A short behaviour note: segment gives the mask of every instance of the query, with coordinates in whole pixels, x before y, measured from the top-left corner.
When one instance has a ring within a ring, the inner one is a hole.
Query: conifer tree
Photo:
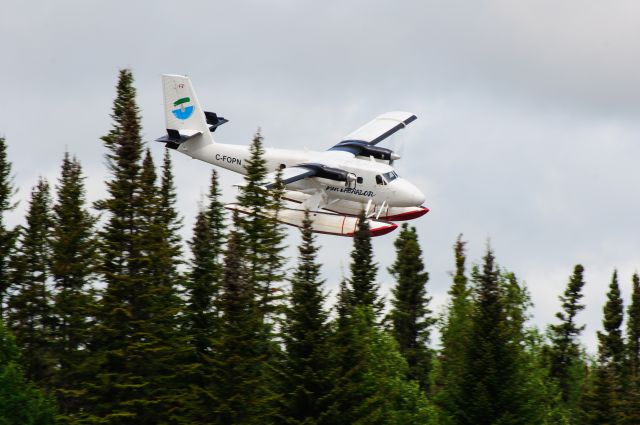
[[[466,257],[465,250],[466,242],[462,240],[462,235],[459,235],[454,246],[455,270],[453,281],[448,293],[450,299],[441,332],[442,347],[439,358],[439,367],[437,379],[438,388],[434,400],[450,416],[454,416],[457,409],[455,402],[455,395],[461,392],[460,386],[464,380],[464,355],[469,343],[471,320],[470,322],[471,307],[470,290],[465,268]]]
[[[263,365],[265,361],[263,327],[257,302],[255,286],[250,283],[250,263],[244,260],[246,253],[238,233],[234,230],[230,233],[225,254],[225,267],[220,296],[217,301],[217,308],[221,316],[221,324],[220,335],[216,342],[215,351],[216,374],[214,395],[216,402],[212,422],[218,424],[248,424],[271,423],[268,395],[265,389]]]
[[[629,371],[631,376],[635,378],[640,377],[640,278],[637,272],[633,274],[632,281],[632,288],[631,303],[628,308],[627,313],[628,320],[627,327],[627,347],[629,362]]]
[[[131,70],[120,70],[112,116],[113,126],[109,133],[102,138],[108,150],[106,157],[112,176],[107,182],[108,197],[96,203],[96,207],[106,214],[104,226],[99,233],[100,245],[99,269],[106,285],[102,296],[93,346],[93,356],[96,379],[90,384],[85,384],[91,390],[88,399],[91,413],[104,418],[106,424],[140,420],[137,414],[142,408],[134,401],[138,399],[140,385],[148,385],[133,371],[136,366],[126,360],[134,357],[130,351],[134,338],[139,338],[141,318],[138,313],[139,303],[147,301],[144,295],[143,267],[145,262],[141,248],[139,230],[141,213],[139,204],[141,155],[142,149],[140,117],[135,98],[136,94]]]
[[[192,255],[191,266],[185,281],[184,331],[188,339],[188,344],[191,353],[185,379],[191,388],[191,392],[186,408],[188,418],[196,423],[207,422],[213,414],[215,404],[216,368],[214,363],[216,338],[220,336],[220,317],[216,305],[220,291],[223,269],[223,254],[225,239],[223,206],[221,202],[216,170],[212,170],[207,203],[201,207],[197,215],[193,230],[193,235],[189,243]]]
[[[344,319],[345,323],[331,338],[331,348],[328,355],[333,368],[329,376],[332,386],[326,400],[328,407],[317,423],[330,425],[371,424],[429,424],[429,411],[424,394],[420,390],[417,382],[407,380],[408,367],[406,362],[400,353],[395,338],[374,324],[374,314],[370,306],[362,306],[350,307],[349,316]]]
[[[4,326],[3,322],[0,318],[0,423],[4,425],[47,425],[54,424],[54,405],[41,391],[25,378],[19,360],[19,353],[13,337]]]
[[[464,379],[460,387],[461,392],[454,394],[456,410],[454,412],[455,423],[474,425],[502,423],[542,423],[543,410],[530,408],[539,404],[530,386],[525,384],[528,379],[525,359],[523,355],[524,331],[522,327],[527,300],[526,294],[520,289],[512,287],[516,282],[513,276],[502,277],[496,264],[493,252],[489,249],[484,259],[482,269],[473,274],[476,287],[475,301],[472,316],[472,327],[467,347],[465,351]]]
[[[55,356],[58,367],[53,384],[56,388],[60,410],[63,414],[77,410],[78,402],[76,395],[79,367],[87,358],[91,327],[93,323],[95,311],[92,283],[96,246],[93,233],[95,221],[85,207],[85,192],[81,164],[65,152],[57,188],[57,200],[53,208],[53,228],[51,242],[52,251],[51,272],[56,290],[52,312],[55,320],[54,341]]]
[[[175,357],[182,354],[180,341],[177,337],[177,315],[181,309],[175,287],[175,237],[170,226],[177,225],[176,215],[172,215],[172,188],[165,169],[165,188],[157,188],[154,164],[148,151],[142,165],[140,160],[143,148],[140,136],[140,119],[133,86],[133,76],[129,70],[121,70],[112,115],[114,123],[112,130],[102,139],[109,150],[107,157],[112,177],[107,183],[108,197],[96,205],[106,213],[105,224],[100,234],[100,270],[106,284],[101,303],[93,347],[95,353],[92,357],[96,378],[90,387],[87,412],[105,422],[116,424],[124,423],[151,424],[178,421],[174,416],[181,399],[180,391],[176,388],[181,368]]]
[[[431,327],[435,321],[430,317],[431,312],[428,306],[430,299],[426,294],[426,284],[430,275],[424,271],[424,264],[422,258],[422,253],[415,228],[410,228],[404,223],[401,232],[394,244],[396,249],[396,259],[389,271],[396,281],[396,285],[392,290],[393,295],[392,302],[393,307],[390,313],[390,317],[392,324],[392,332],[399,346],[400,351],[407,361],[409,368],[409,378],[418,382],[423,390],[428,390],[429,376],[431,368],[431,352],[428,346]]]
[[[622,423],[624,417],[623,410],[622,372],[623,370],[624,346],[621,327],[623,319],[623,304],[620,294],[617,271],[614,271],[607,295],[607,301],[603,309],[603,324],[604,332],[598,332],[598,359],[594,368],[590,391],[585,396],[583,407],[588,423],[592,425],[617,424]]]
[[[11,171],[11,163],[7,157],[7,148],[5,138],[0,136],[0,319],[5,318],[5,311],[6,297],[10,281],[9,265],[12,252],[17,234],[17,230],[7,228],[5,222],[5,213],[14,209],[15,205],[11,200],[16,191],[13,185]]]
[[[604,332],[598,332],[599,348],[599,352],[600,356],[604,361],[613,365],[616,372],[620,377],[623,369],[625,353],[622,334],[623,306],[618,280],[618,276],[617,271],[614,271],[607,295],[607,301],[603,310],[604,315],[603,322],[603,326]]]
[[[302,242],[299,248],[298,264],[291,279],[290,304],[286,311],[286,318],[284,326],[284,339],[286,354],[283,370],[284,379],[283,398],[285,402],[283,413],[287,423],[298,424],[316,424],[324,410],[322,403],[328,390],[327,374],[328,366],[326,358],[328,346],[327,341],[328,335],[327,314],[324,309],[325,296],[322,291],[323,281],[320,276],[320,266],[317,262],[317,248],[312,230],[312,222],[307,210],[303,223],[302,232]]]
[[[192,238],[189,243],[192,254],[191,268],[186,283],[186,291],[187,299],[185,309],[185,323],[193,346],[198,356],[210,356],[213,342],[219,326],[215,304],[219,291],[223,268],[222,256],[225,239],[223,206],[220,200],[217,171],[213,170],[211,176],[208,196],[206,206],[199,211],[195,221]]]
[[[359,216],[357,229],[353,237],[353,248],[351,252],[350,277],[348,281],[349,296],[353,309],[357,306],[370,307],[374,313],[373,319],[375,320],[383,308],[383,303],[377,294],[379,286],[375,281],[377,273],[377,266],[373,258],[373,251],[369,225],[363,210]]]
[[[562,310],[555,314],[560,323],[549,327],[552,345],[550,352],[550,374],[557,382],[562,395],[562,399],[569,409],[575,410],[580,395],[582,362],[578,337],[585,327],[584,325],[580,326],[576,323],[576,315],[586,307],[579,302],[583,298],[582,289],[585,283],[583,277],[584,269],[582,265],[577,264],[563,294],[560,298]]]
[[[280,205],[278,194],[281,189],[276,185],[275,197],[262,186],[267,172],[267,166],[264,157],[263,138],[259,132],[254,136],[250,149],[250,159],[246,161],[245,168],[246,172],[245,183],[240,189],[238,203],[247,209],[247,213],[239,217],[239,231],[246,249],[246,258],[249,264],[248,273],[249,280],[256,288],[260,310],[266,320],[274,311],[273,300],[274,284],[282,280],[284,276],[282,270],[284,259],[281,253],[284,236],[276,218]]]
[[[52,294],[49,282],[51,254],[51,232],[52,220],[50,208],[51,200],[49,185],[42,177],[32,191],[26,218],[26,225],[20,235],[19,249],[12,261],[13,265],[12,289],[8,303],[8,316],[10,325],[19,347],[24,354],[22,358],[27,378],[34,381],[39,385],[48,385],[53,372],[52,343],[53,322],[52,317]]]
[[[628,308],[627,313],[628,320],[627,327],[627,340],[626,347],[628,363],[626,370],[629,374],[623,402],[624,418],[624,425],[640,424],[640,278],[636,272],[632,277],[632,286],[631,303]]]
[[[182,253],[181,239],[179,233],[182,226],[182,219],[179,215],[176,209],[177,198],[172,168],[171,158],[169,149],[165,149],[164,153],[160,186],[159,201],[157,216],[164,234],[163,238],[166,245],[166,270],[164,270],[164,275],[173,280],[177,280],[177,266],[182,263],[180,260]]]

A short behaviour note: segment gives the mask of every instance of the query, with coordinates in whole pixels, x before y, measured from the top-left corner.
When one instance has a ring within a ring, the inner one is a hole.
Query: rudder
[[[205,115],[198,101],[190,79],[187,76],[163,74],[162,77],[166,127],[168,131],[173,130],[183,133],[190,134],[200,133],[203,140],[209,143],[213,141]]]

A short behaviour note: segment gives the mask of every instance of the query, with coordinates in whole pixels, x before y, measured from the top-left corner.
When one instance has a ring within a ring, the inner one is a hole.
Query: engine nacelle
[[[347,171],[340,169],[320,164],[312,163],[307,164],[301,164],[297,166],[302,168],[312,169],[316,171],[315,177],[322,178],[335,181],[344,182],[346,187],[350,187],[354,185],[356,181],[356,175]]]

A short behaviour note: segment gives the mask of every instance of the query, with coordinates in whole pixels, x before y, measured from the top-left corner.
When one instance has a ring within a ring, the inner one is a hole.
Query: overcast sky
[[[119,68],[133,69],[146,140],[159,161],[163,146],[149,141],[164,134],[160,73],[189,74],[203,106],[231,120],[215,133],[219,141],[246,144],[259,126],[268,146],[323,150],[380,113],[397,109],[415,112],[419,119],[383,144],[403,154],[396,169],[425,192],[430,213],[415,221],[431,278],[428,287],[437,313],[443,309],[453,267],[452,246],[459,232],[464,234],[472,261],[480,261],[489,239],[500,264],[525,279],[534,300],[534,323],[542,327],[552,322],[569,275],[578,261],[586,267],[586,309],[579,320],[587,325],[584,341],[592,350],[613,268],[618,268],[625,300],[629,299],[631,274],[640,268],[640,5],[639,1],[551,0],[522,1],[209,1],[5,1],[0,14],[0,134],[6,136],[20,199],[25,199],[40,175],[55,181],[65,148],[79,157],[85,169],[90,201],[104,196],[105,150],[98,138],[110,129],[110,112]],[[173,154],[180,210],[185,219],[184,236],[188,237],[200,197],[207,189],[210,166]],[[319,235],[327,290],[335,291],[340,276],[349,266],[350,239]],[[375,254],[380,267],[379,279],[385,293],[392,282],[385,269],[393,262],[395,233],[375,239]],[[225,199],[232,200],[241,177],[222,170]],[[290,233],[288,254],[294,256],[299,237],[294,228]],[[20,224],[25,201],[9,221]]]

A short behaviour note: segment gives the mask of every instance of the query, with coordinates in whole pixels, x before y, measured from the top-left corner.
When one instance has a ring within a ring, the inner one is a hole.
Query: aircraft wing
[[[293,167],[288,167],[282,170],[282,181],[285,186],[294,182],[301,180],[305,178],[314,176],[317,174],[317,170],[312,168],[305,168],[297,166],[291,166]],[[263,184],[263,188],[270,189],[275,186],[276,172],[272,172],[265,176],[265,184]]]
[[[416,115],[409,112],[395,111],[382,114],[346,136],[342,140],[342,142],[349,141],[360,141],[365,142],[370,145],[375,145],[409,124],[417,119]]]

